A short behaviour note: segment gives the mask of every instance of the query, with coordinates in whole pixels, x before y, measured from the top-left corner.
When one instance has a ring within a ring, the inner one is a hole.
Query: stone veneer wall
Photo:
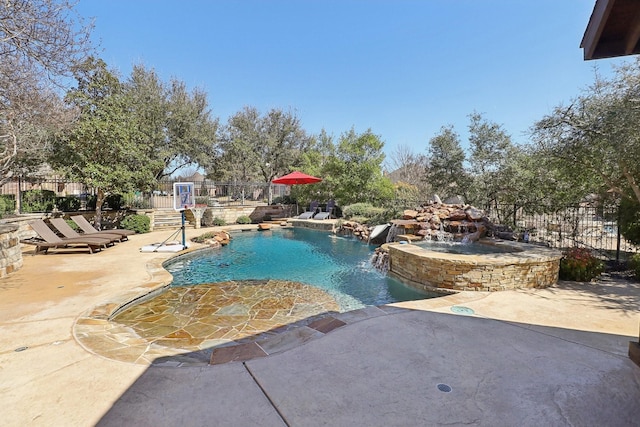
[[[21,268],[23,263],[19,233],[19,226],[15,225],[0,225],[0,277],[4,277],[9,274]]]
[[[430,291],[436,290],[463,291],[496,291],[520,288],[544,288],[557,283],[561,253],[553,249],[513,242],[499,242],[494,245],[511,247],[514,252],[485,255],[465,255],[442,253],[426,250],[419,246],[408,244],[389,244],[389,273],[396,276],[405,282],[419,289]]]

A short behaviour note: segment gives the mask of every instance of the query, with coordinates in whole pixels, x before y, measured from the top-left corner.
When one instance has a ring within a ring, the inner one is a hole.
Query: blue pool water
[[[373,268],[370,261],[374,248],[356,239],[340,237],[324,232],[300,228],[289,228],[275,231],[233,233],[230,245],[225,247],[195,252],[178,258],[165,267],[173,276],[173,285],[179,286],[235,280],[262,279],[278,279],[302,282],[326,290],[337,300],[343,310],[351,310],[370,305],[379,305],[394,302],[429,298],[439,295],[423,293],[408,287],[397,280],[391,278]]]

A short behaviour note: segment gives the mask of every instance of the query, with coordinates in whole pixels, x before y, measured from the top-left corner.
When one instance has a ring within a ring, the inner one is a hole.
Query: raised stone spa
[[[397,277],[407,284],[422,290],[475,291],[496,291],[520,288],[543,288],[556,284],[558,277],[559,261],[561,254],[557,251],[548,248],[516,242],[485,239],[472,245],[494,245],[510,251],[492,254],[461,254],[431,251],[428,247],[411,244],[394,243],[385,245],[389,257],[388,274]]]
[[[499,234],[482,212],[470,206],[448,205],[436,203],[416,211],[405,211],[402,219],[393,221],[387,236],[387,242],[378,249],[373,262],[389,274],[418,289],[428,291],[496,291],[520,288],[543,288],[551,286],[557,282],[561,253],[554,249],[530,244],[491,238],[480,238],[490,230],[494,236]],[[447,243],[451,249],[444,252],[429,246],[430,242]],[[460,253],[461,244],[482,249],[476,253]]]

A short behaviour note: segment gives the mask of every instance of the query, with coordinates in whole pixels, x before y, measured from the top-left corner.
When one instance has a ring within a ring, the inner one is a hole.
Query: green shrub
[[[152,201],[150,193],[137,192],[135,193],[127,193],[124,197],[124,201],[125,207],[129,208],[148,209],[152,209]]]
[[[640,245],[640,203],[635,199],[623,197],[619,207],[619,223],[620,231],[626,240],[636,245]]]
[[[71,228],[77,232],[81,229],[79,227],[73,220],[69,219],[65,219],[65,221]]]
[[[114,210],[119,210],[124,204],[124,197],[120,194],[111,194],[107,196],[106,197],[103,206],[103,207],[107,207]]]
[[[628,264],[629,268],[633,270],[634,273],[636,278],[640,280],[640,253],[637,253],[633,255],[628,259]]]
[[[121,222],[121,226],[122,228],[134,231],[137,233],[146,233],[150,231],[150,218],[145,215],[141,215],[133,214],[125,217]]]
[[[226,225],[226,223],[224,219],[218,217],[214,217],[216,218],[213,218],[213,225],[216,226],[222,226]]]
[[[417,186],[400,181],[394,185],[395,199],[404,200],[420,200],[421,193]]]
[[[138,196],[136,193],[132,192],[127,192],[122,195],[121,208],[125,209],[130,208],[135,206],[137,199],[142,199],[142,193]]]
[[[203,234],[194,238],[193,239],[194,242],[199,243],[203,243],[208,239],[210,239],[214,237],[216,233],[214,232],[207,232]]]
[[[22,212],[28,213],[35,212],[51,212],[56,204],[56,199],[55,192],[48,190],[27,190],[22,193]]]
[[[388,213],[384,208],[375,207],[369,203],[356,203],[345,207],[342,211],[343,216],[347,219],[360,223],[373,225],[374,224],[382,224],[393,218],[386,218],[393,215],[393,210],[389,210]]]
[[[565,252],[560,262],[560,269],[559,276],[561,280],[569,280],[587,282],[599,276],[604,270],[604,263],[593,255],[587,248],[572,248]]]
[[[401,213],[396,210],[397,209],[391,208],[382,209],[378,212],[374,213],[374,215],[369,218],[367,222],[368,225],[376,225],[383,224],[387,223],[393,219],[397,219],[401,217]]]
[[[13,213],[15,210],[15,200],[13,195],[0,195],[0,218],[2,218],[2,216],[6,214]]]
[[[366,223],[368,220],[368,218],[361,216],[354,216],[349,218],[349,221],[352,221],[361,224],[366,224]]]
[[[236,223],[239,224],[251,224],[252,222],[251,218],[248,216],[240,216],[236,219]]]
[[[370,203],[356,203],[343,207],[343,214],[345,218],[349,219],[355,216],[371,216],[367,214],[374,208]]]
[[[280,205],[278,204],[287,205],[292,205],[296,204],[296,199],[290,196],[290,195],[286,195],[284,196],[273,198],[272,205]]]
[[[64,197],[58,197],[56,203],[59,210],[65,212],[74,212],[79,210],[81,206],[81,200],[76,196],[68,196]]]

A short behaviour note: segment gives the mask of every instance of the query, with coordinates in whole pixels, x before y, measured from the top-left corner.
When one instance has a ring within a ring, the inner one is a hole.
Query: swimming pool
[[[164,266],[173,276],[172,286],[194,285],[235,280],[250,280],[276,279],[300,282],[323,289],[334,297],[344,312],[372,305],[382,305],[387,303],[436,297],[440,294],[422,292],[408,287],[398,280],[387,276],[373,268],[370,261],[374,248],[354,238],[339,237],[325,232],[300,228],[288,228],[270,231],[234,233],[230,244],[225,247],[199,251],[179,257]]]

